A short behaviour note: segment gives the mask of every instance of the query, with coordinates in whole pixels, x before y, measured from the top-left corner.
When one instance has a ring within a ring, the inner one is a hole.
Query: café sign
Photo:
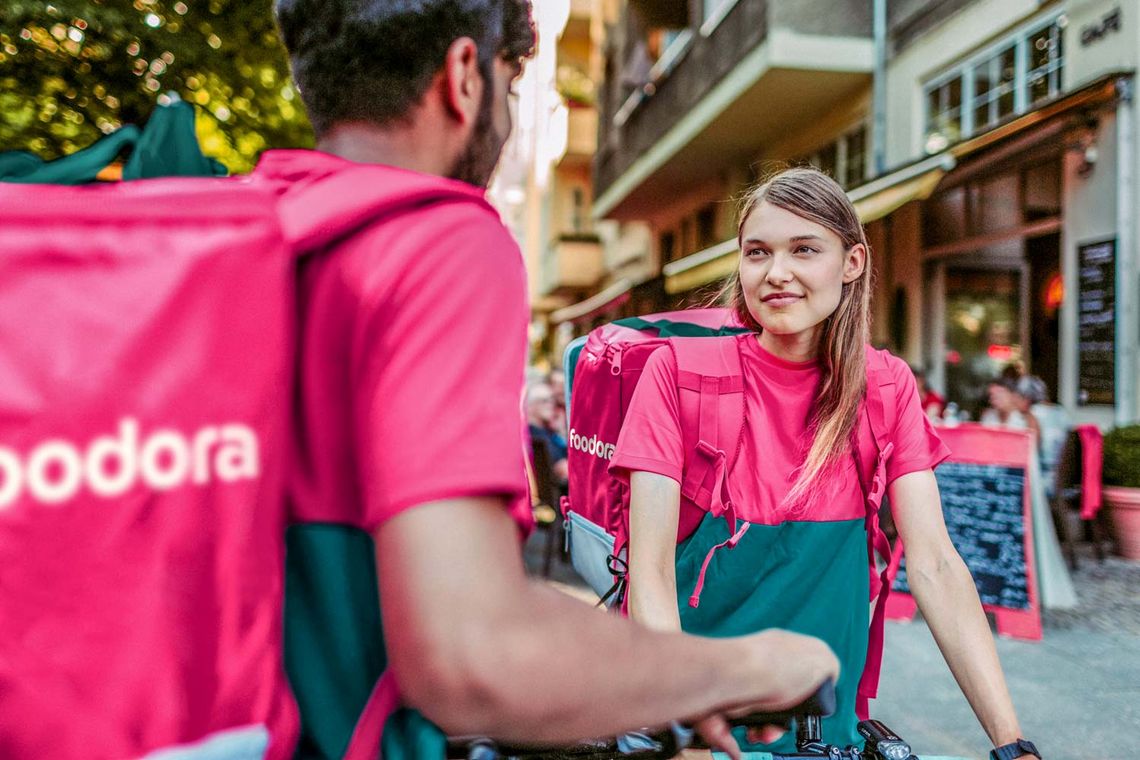
[[[1100,18],[1100,22],[1087,25],[1081,28],[1080,38],[1082,46],[1088,46],[1098,42],[1112,32],[1120,32],[1122,27],[1122,12],[1119,6]]]

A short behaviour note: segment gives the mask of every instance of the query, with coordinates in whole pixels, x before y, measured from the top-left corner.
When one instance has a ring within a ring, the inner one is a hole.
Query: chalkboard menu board
[[[1099,404],[1114,405],[1115,399],[1115,239],[1101,242],[1081,244],[1078,249],[1079,362],[1079,403],[1084,404]]]
[[[1027,572],[1024,507],[1026,473],[1025,468],[967,462],[946,461],[935,472],[941,494],[945,521],[952,541],[973,575],[983,605],[1019,610],[1030,609]],[[893,590],[909,593],[904,554],[901,559]]]

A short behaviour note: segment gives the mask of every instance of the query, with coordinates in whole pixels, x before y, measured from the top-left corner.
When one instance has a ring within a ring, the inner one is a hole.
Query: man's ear
[[[440,84],[442,89],[443,103],[446,112],[452,116],[463,125],[473,124],[477,118],[482,100],[484,87],[488,86],[479,71],[477,46],[473,39],[465,36],[452,42],[447,51]]]
[[[845,254],[843,277],[843,283],[848,284],[857,280],[862,275],[867,263],[867,250],[865,245],[861,243],[857,243],[848,250]]]

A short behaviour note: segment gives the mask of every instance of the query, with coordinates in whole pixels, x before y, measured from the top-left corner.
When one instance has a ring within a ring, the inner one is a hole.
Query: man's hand
[[[768,683],[774,686],[771,694],[741,705],[732,706],[723,712],[701,719],[695,727],[710,747],[723,751],[735,760],[740,757],[740,748],[730,730],[728,719],[758,713],[783,711],[809,699],[826,679],[837,680],[840,668],[838,659],[826,643],[813,637],[772,629],[742,639],[742,643],[754,656],[742,662],[742,668],[756,667],[755,683]],[[748,739],[752,743],[777,741],[784,732],[781,726],[766,726],[750,729]],[[781,656],[773,658],[772,652],[780,652]]]

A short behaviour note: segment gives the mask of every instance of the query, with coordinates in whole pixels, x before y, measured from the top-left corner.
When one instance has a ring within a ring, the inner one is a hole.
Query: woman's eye
[[[804,254],[808,255],[818,253],[818,250],[809,246],[801,246],[796,249],[796,253]]]
[[[750,249],[745,252],[746,257],[756,257],[766,255],[767,251],[760,249]]]

